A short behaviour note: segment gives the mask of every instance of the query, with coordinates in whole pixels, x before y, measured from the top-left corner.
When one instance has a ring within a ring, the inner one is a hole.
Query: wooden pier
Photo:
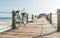
[[[25,26],[21,25],[20,24],[20,28],[16,29],[12,29],[9,31],[5,31],[7,32],[0,33],[0,38],[60,38],[60,36],[59,32],[55,31],[58,29],[56,28],[54,28],[53,25],[48,22],[45,17],[43,17],[39,19],[38,18],[37,22],[31,23],[26,24]]]

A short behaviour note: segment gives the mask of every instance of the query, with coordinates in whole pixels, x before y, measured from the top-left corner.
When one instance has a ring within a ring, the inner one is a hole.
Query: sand
[[[8,21],[0,21],[0,25],[8,25],[12,24],[12,21],[10,20],[6,20]]]

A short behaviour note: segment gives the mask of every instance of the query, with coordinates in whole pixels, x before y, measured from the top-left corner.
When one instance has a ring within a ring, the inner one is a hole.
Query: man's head
[[[16,12],[17,13],[19,13],[18,9]]]

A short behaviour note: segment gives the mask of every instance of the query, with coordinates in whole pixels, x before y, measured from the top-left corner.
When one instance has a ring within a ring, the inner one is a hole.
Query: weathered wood
[[[27,24],[28,22],[28,14],[26,14],[27,16]]]
[[[33,17],[33,13],[32,16],[32,21],[34,18]]]
[[[60,31],[60,9],[58,9],[57,12],[57,31]]]
[[[52,13],[50,13],[49,16],[49,22],[52,23]]]
[[[14,19],[16,15],[16,11],[14,9],[12,12],[12,29],[15,29],[16,27],[15,23],[15,19]]]

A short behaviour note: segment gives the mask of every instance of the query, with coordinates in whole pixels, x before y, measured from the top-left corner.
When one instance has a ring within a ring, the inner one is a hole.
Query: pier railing
[[[10,29],[11,29],[12,19],[12,15],[11,17],[12,13],[13,12],[0,12],[0,32]]]
[[[53,20],[55,20],[55,21],[57,25],[56,28],[57,26],[57,31],[60,31],[60,9],[57,10],[56,18],[54,19]],[[52,22],[52,15],[51,13],[47,15],[46,18],[51,24]],[[55,14],[54,13],[54,15],[55,15]]]
[[[3,25],[3,28],[0,28],[0,30],[4,30],[4,29],[7,29],[8,30],[7,28],[11,29],[12,28],[12,29],[15,29],[16,28],[16,23],[21,23],[22,22],[22,24],[24,24],[23,22],[25,22],[28,23],[28,14],[27,13],[24,15],[25,18],[23,18],[23,15],[22,15],[23,13],[22,14],[19,14],[19,11],[15,11],[14,9],[12,12],[0,12],[0,20],[2,20],[1,22],[2,22],[2,25],[0,25],[0,27]],[[4,22],[3,20],[8,21],[8,22]],[[20,19],[24,19],[24,21]],[[21,18],[20,15],[22,16]],[[7,19],[6,17],[8,17]],[[5,24],[6,24],[6,27]],[[4,17],[2,18],[2,17]],[[2,20],[2,19],[4,19]],[[26,21],[25,20],[26,19]],[[4,25],[3,24],[4,23]],[[32,19],[33,19],[33,18]],[[5,20],[6,19],[6,20]],[[9,22],[10,22],[10,23]],[[1,24],[1,23],[0,24]],[[7,23],[7,24],[6,24]],[[9,24],[8,24],[9,23]],[[8,25],[7,25],[8,24]]]
[[[57,14],[53,14],[51,13],[47,15],[46,18],[49,22],[51,24],[57,25]],[[55,27],[56,27],[56,26],[55,25]]]

